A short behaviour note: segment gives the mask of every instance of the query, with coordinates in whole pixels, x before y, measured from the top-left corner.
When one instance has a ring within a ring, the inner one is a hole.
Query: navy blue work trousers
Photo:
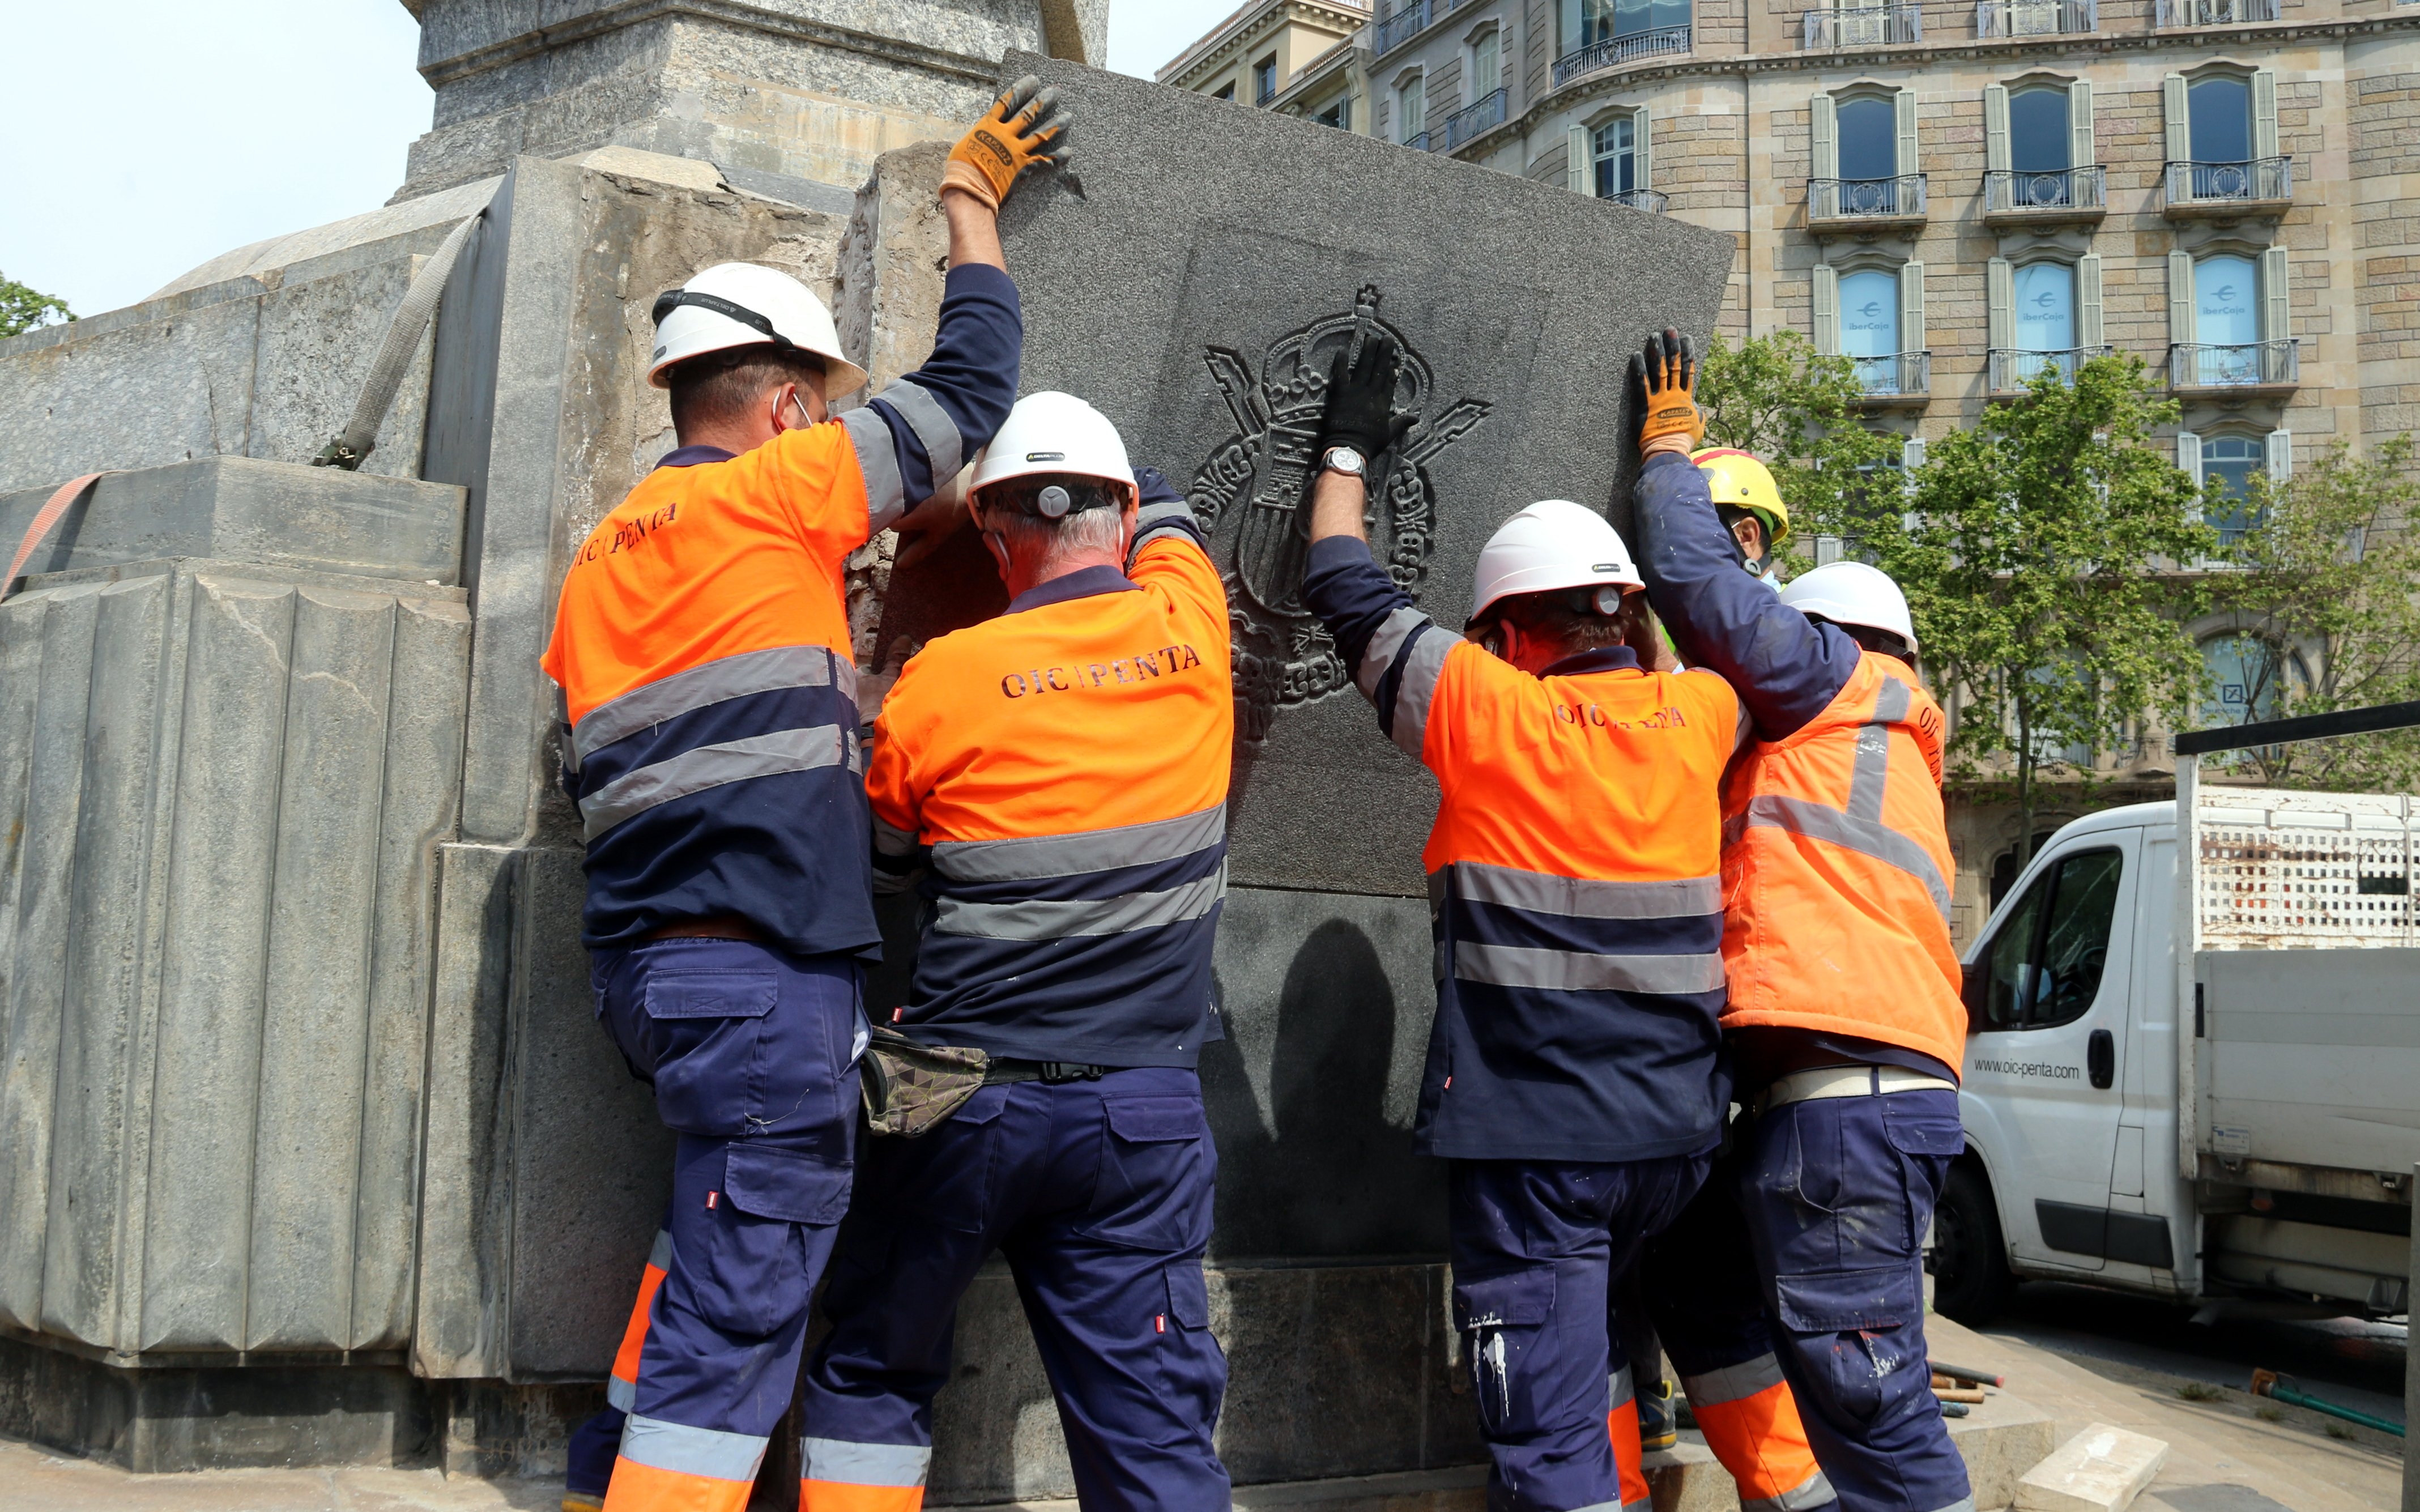
[[[1625,1368],[1609,1329],[1611,1280],[1636,1261],[1646,1239],[1678,1216],[1704,1177],[1707,1157],[1683,1156],[1614,1162],[1454,1160],[1450,1165],[1450,1217],[1455,1325],[1462,1332],[1482,1434],[1492,1460],[1487,1504],[1491,1512],[1616,1512],[1622,1506],[1621,1479],[1608,1431],[1608,1413]]]
[[[1931,1388],[1924,1335],[1920,1247],[1949,1165],[1964,1146],[1956,1093],[1937,1088],[1800,1101],[1775,1108],[1745,1126],[1739,1140],[1739,1190],[1782,1370],[1795,1396],[1809,1442],[1845,1512],[1972,1512],[1971,1487]]]
[[[861,967],[848,956],[798,956],[752,942],[677,937],[591,956],[597,1018],[636,1075],[653,1085],[659,1117],[677,1136],[671,1197],[609,1385],[610,1407],[573,1434],[566,1489],[601,1495],[619,1460],[633,1462],[659,1487],[752,1480],[773,1426],[791,1401],[812,1298],[849,1201],[857,1119]]]
[[[949,1379],[956,1305],[978,1269],[996,1249],[1006,1258],[1054,1393],[1080,1503],[1090,1512],[1150,1508],[1171,1512],[1225,1512],[1231,1485],[1212,1442],[1226,1382],[1226,1359],[1212,1333],[1202,1258],[1210,1234],[1217,1162],[1195,1071],[1140,1068],[1064,1083],[1022,1083],[984,1088],[949,1120],[920,1137],[870,1140],[857,1204],[823,1303],[833,1326],[807,1370],[801,1430],[805,1509],[917,1504],[876,1490],[921,1487],[930,1459],[932,1399]]]

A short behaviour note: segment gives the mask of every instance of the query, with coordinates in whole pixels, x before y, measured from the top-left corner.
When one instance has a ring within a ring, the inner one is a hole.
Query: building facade
[[[1158,82],[1247,105],[1292,109],[1343,129],[1368,132],[1366,83],[1355,88],[1355,76],[1346,75],[1343,89],[1324,91],[1314,111],[1304,112],[1288,86],[1316,68],[1324,77],[1354,55],[1356,40],[1373,20],[1370,6],[1362,0],[1248,0],[1216,27],[1156,72]]]
[[[2354,444],[2420,427],[2420,3],[2371,0],[1912,0],[1854,5],[1804,0],[1385,0],[1357,36],[1310,60],[1264,103],[1315,119],[1338,99],[1353,102],[1330,123],[1731,232],[1740,245],[1722,326],[1734,339],[1791,328],[1859,363],[1872,427],[1903,438],[1908,460],[2049,365],[2065,369],[2102,351],[2139,353],[2183,408],[2173,444],[2180,466],[2241,491],[2254,474],[2281,475],[2340,438]],[[1979,926],[2020,825],[2010,804],[1958,804],[1960,936]],[[2164,793],[2169,761],[2156,738],[2094,762],[2105,782],[2093,805]],[[2206,650],[2223,697],[2232,643],[2213,635]],[[2211,521],[2225,530],[2245,522],[2223,505]],[[1619,279],[1609,267],[1573,270],[1576,278]]]

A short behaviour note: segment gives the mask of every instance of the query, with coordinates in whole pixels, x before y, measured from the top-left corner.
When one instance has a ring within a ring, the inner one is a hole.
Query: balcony
[[[1684,23],[1603,39],[1558,58],[1554,66],[1554,85],[1558,88],[1578,77],[1649,56],[1688,54],[1692,49],[1692,25]]]
[[[1918,351],[1854,359],[1855,374],[1863,391],[1861,407],[1869,409],[1921,408],[1929,401],[1930,377],[1930,351]]]
[[[2292,158],[2281,156],[2237,162],[2170,162],[2165,164],[2163,214],[2170,220],[2234,219],[2245,216],[2281,216],[2293,199]]]
[[[1807,190],[1807,219],[1810,230],[1869,230],[1921,226],[1927,217],[1927,176],[1919,173],[1872,179],[1809,179]]]
[[[1603,196],[1607,202],[1655,214],[1665,214],[1668,197],[1662,193],[1641,188]]]
[[[1987,226],[2097,223],[2105,215],[2105,169],[2098,164],[2057,170],[1988,170],[1985,175],[1983,213]]]
[[[2299,381],[2298,339],[2288,338],[2241,344],[2180,343],[2170,346],[2170,387],[2176,391],[2251,397],[2275,397],[2292,392]]]
[[[1918,42],[1922,34],[1921,11],[1916,4],[1811,9],[1802,17],[1802,48],[1807,50],[1831,50]]]
[[[2103,345],[2052,351],[2040,351],[1993,348],[1987,353],[1989,391],[1995,396],[2022,395],[2044,368],[2055,368],[2063,382],[2072,382],[2078,367],[2091,359],[2115,353],[2113,346]]]
[[[1983,39],[2007,39],[2066,34],[2087,34],[2098,30],[2097,0],[1980,0],[1977,7],[1977,37]]]
[[[1373,57],[1383,56],[1407,41],[1433,23],[1448,15],[1470,0],[1409,0],[1376,23]]]
[[[2280,18],[2280,0],[2156,0],[2155,23],[2158,28],[2193,28],[2274,22]]]
[[[1499,87],[1479,101],[1449,117],[1445,124],[1446,137],[1444,148],[1450,150],[1502,123],[1506,117],[1507,91]]]
[[[1403,144],[1408,149],[1424,152],[1432,150],[1432,132],[1423,131],[1405,140]]]

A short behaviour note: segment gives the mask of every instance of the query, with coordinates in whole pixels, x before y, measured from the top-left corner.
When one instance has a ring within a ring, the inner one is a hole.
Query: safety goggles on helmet
[[[971,504],[979,511],[1001,510],[1054,521],[1099,508],[1122,508],[1133,496],[1132,485],[1122,486],[1103,478],[1069,474],[1023,474],[985,484],[975,491]]]
[[[762,333],[764,344],[809,358],[819,370],[828,366],[827,357],[795,342],[779,333],[768,317],[737,304],[707,292],[675,288],[659,294],[651,310],[652,322],[659,327],[675,309],[685,306],[706,309]]]

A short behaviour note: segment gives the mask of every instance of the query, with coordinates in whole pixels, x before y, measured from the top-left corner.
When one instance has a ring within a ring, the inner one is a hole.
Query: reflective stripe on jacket
[[[1423,1152],[1453,1158],[1611,1161],[1692,1153],[1713,1146],[1728,1088],[1717,1083],[1718,1015],[1724,1000],[1719,883],[1719,778],[1736,745],[1738,699],[1711,673],[1652,673],[1621,647],[1572,656],[1533,677],[1429,621],[1356,541],[1324,540],[1313,546],[1304,593],[1357,669],[1357,683],[1377,707],[1382,729],[1437,775],[1442,801],[1424,851],[1437,946],[1438,998],[1415,1141]]]
[[[1225,590],[1182,503],[1151,503],[1128,576],[1106,567],[1078,570],[1022,595],[998,618],[935,639],[906,665],[878,719],[867,777],[877,850],[892,858],[928,846],[927,910],[908,1004],[893,1021],[913,1037],[1020,1058],[1124,1067],[1194,1067],[1202,1042],[1218,1035],[1211,1000],[1211,951],[1225,890],[1225,810],[1234,723]]]
[[[1940,790],[1944,717],[1910,668],[1895,659],[1868,651],[1829,707],[1785,740],[1755,744],[1733,774],[1725,804],[1723,952],[1730,984],[1725,1027],[1785,1026],[1848,1035],[1914,1049],[1955,1068],[1961,1062],[1966,1017],[1960,996],[1961,969],[1949,935],[1950,880],[1954,875]]]

